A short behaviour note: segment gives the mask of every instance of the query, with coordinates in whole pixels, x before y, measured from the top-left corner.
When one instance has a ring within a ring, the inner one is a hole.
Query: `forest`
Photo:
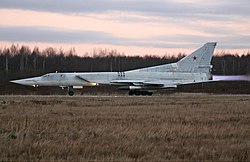
[[[79,57],[73,48],[67,51],[59,50],[52,47],[49,47],[41,51],[38,46],[33,49],[25,45],[20,46],[17,44],[12,44],[10,47],[0,48],[0,82],[1,94],[5,93],[4,89],[9,86],[10,87],[16,89],[14,85],[10,86],[10,80],[40,75],[47,73],[57,71],[60,72],[82,72],[123,71],[139,68],[175,62],[185,56],[186,54],[180,53],[176,56],[167,55],[162,57],[154,56],[156,55],[134,56],[129,56],[116,50],[96,49],[91,53],[85,53]],[[214,54],[212,61],[213,69],[212,74],[217,75],[245,75],[250,74],[250,53],[242,54],[232,54],[223,52],[219,54]],[[249,94],[250,83],[237,82],[232,84],[234,89],[238,89],[239,87]],[[229,83],[224,83],[223,86],[227,88],[228,86],[230,87]]]

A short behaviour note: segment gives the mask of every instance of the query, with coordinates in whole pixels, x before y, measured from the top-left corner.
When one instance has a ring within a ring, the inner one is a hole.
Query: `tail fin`
[[[197,50],[195,51],[191,54],[183,58],[179,61],[177,63],[177,67],[178,71],[187,72],[204,72],[209,73],[212,67],[211,62],[212,56],[214,52],[215,47],[217,43],[215,42],[209,42],[207,43]]]

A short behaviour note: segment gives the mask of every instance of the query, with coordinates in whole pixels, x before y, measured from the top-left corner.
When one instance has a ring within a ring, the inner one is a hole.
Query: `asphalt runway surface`
[[[45,98],[57,97],[62,98],[66,97],[67,98],[147,98],[164,97],[179,97],[184,96],[182,97],[195,96],[226,96],[234,96],[241,97],[239,96],[246,97],[250,97],[250,94],[218,94],[200,93],[176,93],[172,94],[154,94],[151,96],[140,96],[118,95],[87,95],[89,94],[83,95],[76,95],[72,96],[64,95],[0,95],[0,97],[21,97],[19,98],[25,97],[23,98],[28,97]]]

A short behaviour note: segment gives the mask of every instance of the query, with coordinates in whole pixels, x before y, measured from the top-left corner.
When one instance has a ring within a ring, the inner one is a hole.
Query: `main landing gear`
[[[144,96],[149,95],[147,96],[152,96],[153,92],[145,91],[140,91],[130,90],[129,93],[129,95],[133,96],[132,95],[140,96],[140,95]]]

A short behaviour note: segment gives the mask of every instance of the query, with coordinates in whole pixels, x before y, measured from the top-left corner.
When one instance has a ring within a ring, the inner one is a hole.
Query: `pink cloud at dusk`
[[[64,0],[59,2],[58,0],[52,1],[46,0],[42,2],[33,0],[25,0],[21,2],[17,0],[10,0],[7,2],[0,2],[0,15],[5,18],[0,23],[0,46],[2,47],[11,45],[13,43],[21,45],[38,46],[41,48],[48,46],[57,48],[68,49],[74,47],[78,54],[89,52],[99,48],[105,49],[116,49],[120,52],[129,55],[141,55],[146,54],[163,55],[167,53],[178,54],[179,52],[188,53],[209,41],[218,41],[218,51],[227,51],[235,53],[245,53],[249,51],[250,33],[250,12],[245,5],[250,4],[247,0],[240,0],[236,2],[230,2],[223,0],[219,2],[214,0],[207,2],[203,0],[189,0],[167,1],[159,0],[123,1],[119,0],[115,1],[109,0],[105,1],[97,0],[83,2],[79,0],[73,1]]]

